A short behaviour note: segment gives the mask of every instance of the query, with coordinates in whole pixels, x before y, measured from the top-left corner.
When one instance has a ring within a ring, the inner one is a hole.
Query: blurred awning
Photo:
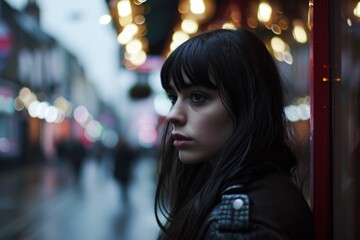
[[[291,37],[290,41],[294,41],[292,30],[297,25],[303,28],[306,28],[307,11],[308,7],[308,1],[304,0],[288,1],[263,1],[241,0],[105,0],[109,8],[114,26],[119,34],[118,40],[124,49],[123,54],[124,60],[123,62],[126,67],[137,66],[144,64],[148,56],[155,55],[164,57],[183,41],[197,33],[210,29],[217,28],[236,28],[243,27],[253,29],[259,35],[268,39],[275,36],[280,36],[285,39]],[[137,60],[132,54],[137,48],[143,52],[137,52]],[[126,62],[132,62],[129,66]]]
[[[166,41],[176,21],[178,21],[178,0],[157,0],[143,1],[144,3],[137,5],[133,3],[137,1],[130,0],[129,2],[131,3],[133,14],[133,18],[138,17],[136,21],[140,22],[142,21],[141,16],[143,16],[145,20],[144,25],[146,29],[143,36],[145,37],[148,43],[147,52],[150,55],[160,55],[162,52]],[[115,0],[105,0],[109,8],[113,19],[118,19],[119,17],[116,8],[117,3],[121,1]],[[123,27],[116,21],[114,21],[114,26],[119,34],[122,31]]]

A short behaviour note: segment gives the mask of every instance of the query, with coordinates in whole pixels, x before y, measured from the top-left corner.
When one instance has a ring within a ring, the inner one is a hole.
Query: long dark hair
[[[245,29],[233,30],[218,29],[200,34],[185,42],[173,51],[164,63],[161,72],[161,82],[164,89],[169,89],[170,79],[174,82],[175,87],[180,89],[186,86],[184,75],[195,85],[199,85],[218,90],[220,96],[234,123],[234,130],[226,144],[225,148],[219,153],[214,161],[191,165],[185,165],[179,161],[177,151],[172,145],[169,134],[171,130],[169,122],[166,124],[164,134],[159,165],[159,175],[155,201],[155,212],[158,223],[161,229],[159,239],[195,239],[200,227],[215,204],[220,193],[228,183],[235,179],[241,178],[245,170],[264,165],[278,170],[289,171],[295,164],[294,156],[287,146],[286,121],[283,110],[284,100],[280,77],[277,67],[272,57],[263,43],[257,36]],[[286,158],[272,157],[280,152],[286,152]]]

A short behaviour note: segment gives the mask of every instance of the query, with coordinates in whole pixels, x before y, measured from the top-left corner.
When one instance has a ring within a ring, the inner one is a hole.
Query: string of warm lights
[[[293,39],[299,44],[304,44],[308,42],[308,36],[309,28],[303,20],[299,19],[294,19],[290,20],[278,5],[266,0],[262,0],[257,3],[253,3],[246,21],[248,27],[255,29],[264,27],[273,32],[274,36],[269,41],[270,50],[277,60],[291,65],[293,61],[290,47],[283,36],[284,32],[290,32]],[[112,18],[116,20],[116,24],[118,28],[118,40],[119,44],[123,45],[125,50],[123,65],[129,69],[133,69],[145,63],[147,56],[148,43],[146,39],[146,31],[147,33],[145,13],[149,10],[144,6],[145,0],[113,0],[110,7]],[[202,30],[201,25],[206,24],[208,28],[229,28],[234,29],[241,26],[241,14],[239,9],[234,2],[229,1],[226,17],[223,19],[216,19],[216,23],[209,23],[208,20],[212,18],[216,12],[216,8],[214,0],[179,0],[178,5],[178,13],[180,17],[180,21],[174,26],[170,41],[166,51],[165,56],[172,52],[175,48],[195,34]],[[359,1],[353,10],[355,16],[360,17],[360,3]],[[348,18],[348,24],[351,25],[351,20]],[[108,21],[106,18],[101,21]]]
[[[117,39],[118,43],[124,46],[124,59],[123,63],[126,68],[130,69],[134,69],[138,66],[144,64],[147,58],[147,54],[148,42],[145,36],[147,30],[146,23],[144,15],[147,9],[142,5],[147,1],[145,0],[120,0],[118,1],[114,1],[110,4],[110,8],[111,14],[116,23],[118,35]]]
[[[305,44],[308,40],[308,31],[305,27],[305,25],[301,19],[293,19],[291,24],[289,19],[286,15],[282,10],[280,6],[272,6],[270,2],[263,0],[256,7],[256,18],[252,16],[247,18],[247,23],[249,27],[254,29],[264,27],[273,33],[273,35],[269,41],[269,49],[272,53],[276,60],[286,63],[290,65],[293,64],[293,57],[291,53],[291,49],[289,45],[283,36],[283,32],[284,33],[291,29],[292,36],[295,41],[300,44]]]
[[[123,63],[126,68],[133,69],[145,63],[147,57],[148,43],[146,37],[147,28],[145,16],[147,9],[143,4],[147,0],[114,0],[110,5],[111,14],[116,23],[118,34],[117,40],[124,48],[124,58]],[[178,13],[181,19],[173,29],[167,52],[165,56],[172,52],[175,48],[195,34],[199,32],[201,24],[207,24],[209,28],[227,28],[234,29],[240,27],[241,23],[241,13],[234,3],[228,5],[228,18],[217,20],[217,23],[208,24],[208,21],[214,16],[216,9],[214,0],[179,0],[178,7]],[[254,10],[254,14],[248,17],[247,23],[250,28],[256,28],[264,26],[273,32],[275,36],[271,41],[272,52],[277,60],[292,64],[293,60],[289,46],[281,37],[282,32],[289,28],[289,20],[283,13],[279,14],[280,10],[276,8],[266,1],[260,1]],[[292,35],[297,42],[302,44],[307,42],[307,32],[302,21],[296,18],[293,22]],[[106,18],[101,21],[107,21]]]
[[[254,10],[256,10],[256,18],[253,16],[249,16],[247,22],[248,26],[255,29],[263,25],[274,33],[275,36],[270,41],[273,54],[278,61],[283,61],[289,64],[293,64],[293,58],[290,52],[290,47],[281,37],[282,31],[287,30],[289,26],[289,22],[287,17],[283,13],[279,16],[279,11],[274,11],[270,3],[261,0]],[[179,5],[179,12],[181,15],[181,22],[174,29],[171,42],[169,48],[169,53],[173,51],[178,46],[198,31],[200,25],[214,10],[214,4],[212,0],[182,0]],[[230,14],[228,14],[229,18],[210,25],[209,28],[227,28],[234,29],[240,27],[240,18],[241,14],[237,8],[230,4],[228,6]],[[299,43],[307,43],[307,33],[301,20],[295,19],[293,22],[293,29],[292,33],[295,40]]]

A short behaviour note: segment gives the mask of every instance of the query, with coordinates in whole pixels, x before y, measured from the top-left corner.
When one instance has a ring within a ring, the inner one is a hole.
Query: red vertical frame
[[[330,93],[329,50],[329,0],[310,0],[309,7],[309,22],[311,26],[310,49],[310,64],[311,83],[310,87],[311,103],[311,119],[310,123],[311,139],[311,203],[314,215],[315,231],[316,239],[330,239],[331,209],[331,199],[330,176],[331,157],[330,153],[331,139],[330,117],[331,105]]]

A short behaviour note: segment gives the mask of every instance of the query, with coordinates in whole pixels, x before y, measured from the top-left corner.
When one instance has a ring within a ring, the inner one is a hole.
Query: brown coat
[[[218,239],[226,240],[230,239],[235,240],[244,239],[248,240],[263,239],[309,240],[314,239],[313,219],[311,211],[300,190],[294,183],[288,174],[278,173],[269,173],[260,179],[245,186],[234,184],[223,193],[221,202],[213,209],[201,231],[201,236],[199,239],[213,240]]]

